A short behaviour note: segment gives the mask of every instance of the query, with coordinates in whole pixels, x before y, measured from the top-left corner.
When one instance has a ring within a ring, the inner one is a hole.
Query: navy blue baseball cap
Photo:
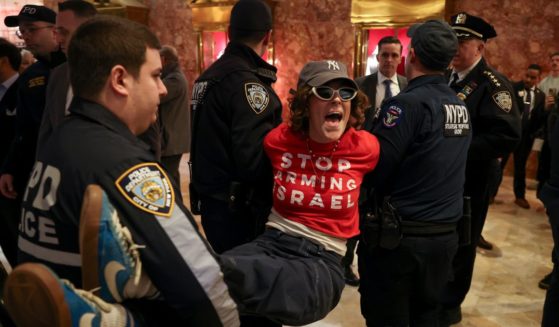
[[[411,45],[420,61],[426,68],[438,71],[445,70],[449,65],[458,50],[458,40],[456,35],[452,28],[446,22],[439,20],[429,20],[425,22],[413,25],[409,28],[407,33],[411,40]]]
[[[4,20],[4,24],[8,27],[15,27],[19,26],[20,20],[29,21],[42,21],[54,24],[56,23],[56,13],[52,10],[44,6],[32,5],[24,5],[17,16],[6,16]]]
[[[265,32],[272,29],[272,15],[271,10],[264,0],[240,0],[232,8],[230,19],[230,27],[237,30],[261,32]]]

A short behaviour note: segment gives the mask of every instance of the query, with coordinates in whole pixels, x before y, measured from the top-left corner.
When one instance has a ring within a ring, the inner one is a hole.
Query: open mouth
[[[325,116],[325,120],[328,122],[338,122],[342,120],[342,113],[340,112],[331,112]]]
[[[343,114],[340,112],[329,112],[325,117],[325,124],[327,128],[333,128],[337,129],[339,126],[343,118]]]

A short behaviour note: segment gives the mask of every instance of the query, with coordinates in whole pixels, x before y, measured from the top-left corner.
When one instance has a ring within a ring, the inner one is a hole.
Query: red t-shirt
[[[349,238],[359,233],[359,219],[358,206],[359,192],[364,174],[374,169],[378,161],[379,153],[378,139],[367,131],[357,131],[351,127],[344,133],[339,141],[328,143],[316,143],[302,133],[295,133],[284,123],[274,129],[265,137],[264,144],[265,150],[272,163],[274,172],[273,207],[283,217],[302,224],[313,229],[338,238]]]

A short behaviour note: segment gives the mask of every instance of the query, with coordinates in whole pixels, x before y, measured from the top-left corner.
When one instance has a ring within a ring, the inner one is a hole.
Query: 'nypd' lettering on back
[[[444,126],[444,137],[450,137],[465,136],[469,135],[470,131],[470,124],[469,113],[466,106],[458,104],[443,104],[443,111],[445,119]]]
[[[245,93],[248,103],[255,113],[258,114],[262,113],[267,107],[269,102],[269,96],[268,92],[264,86],[258,83],[245,83]]]
[[[161,167],[156,163],[143,163],[135,166],[129,169],[118,178],[115,183],[117,188],[124,197],[133,205],[142,210],[159,216],[170,217],[174,206],[175,196],[171,183],[168,177]]]

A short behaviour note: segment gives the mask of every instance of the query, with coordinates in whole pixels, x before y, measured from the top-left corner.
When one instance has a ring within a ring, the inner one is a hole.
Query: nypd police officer
[[[453,263],[454,279],[446,285],[442,298],[443,306],[441,321],[443,326],[459,322],[461,318],[460,306],[469,289],[473,271],[477,244],[481,234],[488,208],[489,198],[489,180],[493,165],[498,158],[512,152],[520,139],[521,122],[517,105],[512,96],[514,93],[511,85],[505,77],[487,65],[483,55],[486,40],[496,36],[496,31],[492,26],[481,18],[465,13],[460,13],[451,17],[451,25],[459,40],[459,50],[452,63],[453,69],[450,75],[450,86],[466,104],[472,121],[473,131],[472,142],[468,152],[464,195],[471,197],[471,226],[470,230],[471,240],[470,245],[459,248]]]
[[[359,249],[359,270],[361,278],[361,310],[368,326],[435,326],[437,322],[438,295],[449,276],[452,258],[458,246],[457,223],[463,215],[463,186],[467,152],[471,139],[470,117],[465,105],[447,85],[444,73],[457,50],[458,42],[454,33],[447,23],[435,19],[410,28],[411,44],[406,60],[406,73],[409,83],[404,91],[382,104],[380,118],[372,130],[379,140],[381,151],[378,166],[370,175],[369,186],[375,188],[374,195],[379,207],[375,215],[367,214],[362,225],[363,240]]]
[[[276,80],[276,68],[260,58],[265,52],[271,36],[272,18],[270,8],[263,0],[242,0],[232,8],[229,30],[230,43],[226,47],[224,54],[197,79],[193,88],[191,103],[194,115],[193,137],[191,153],[192,173],[191,202],[195,213],[200,204],[202,225],[208,240],[216,252],[220,253],[251,240],[256,237],[271,207],[272,174],[270,165],[265,156],[262,144],[264,136],[281,121],[281,103],[271,86]]]

